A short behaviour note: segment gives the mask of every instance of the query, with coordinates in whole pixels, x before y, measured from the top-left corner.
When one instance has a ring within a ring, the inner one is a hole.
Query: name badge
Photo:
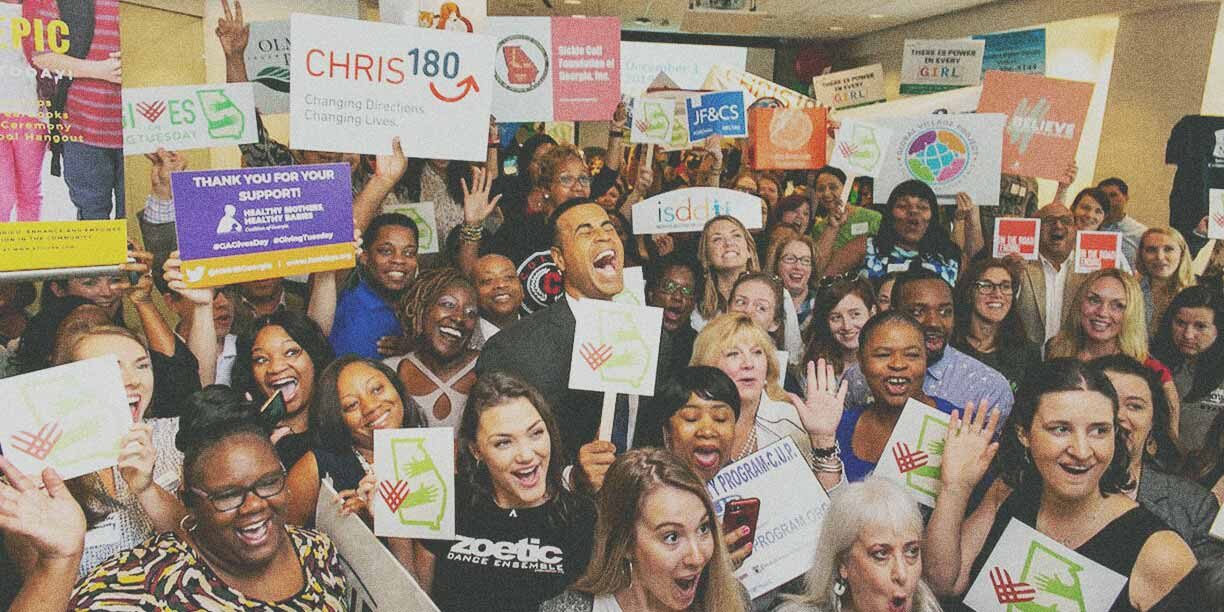
[[[902,263],[890,263],[887,267],[887,273],[898,272],[904,272],[910,269],[910,262],[904,262]]]
[[[852,236],[858,236],[866,234],[869,232],[869,223],[867,222],[852,223],[850,230]]]

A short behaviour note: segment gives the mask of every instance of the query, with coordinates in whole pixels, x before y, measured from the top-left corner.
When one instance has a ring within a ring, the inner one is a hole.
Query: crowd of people
[[[274,140],[260,121],[258,143],[240,146],[246,167],[346,161],[351,167],[357,268],[208,289],[188,288],[174,245],[135,246],[118,274],[0,284],[0,376],[14,376],[105,355],[117,357],[134,419],[114,467],[66,480],[52,470],[24,475],[0,454],[0,600],[13,610],[346,609],[345,580],[333,543],[313,526],[324,480],[333,484],[344,511],[372,523],[374,432],[383,428],[454,427],[456,541],[383,538],[383,543],[443,611],[639,612],[649,610],[879,612],[958,610],[1009,522],[1018,520],[1127,579],[1111,610],[1224,610],[1224,544],[1208,534],[1224,495],[1224,269],[1191,267],[1196,254],[1176,229],[1144,226],[1128,215],[1129,186],[1113,176],[1065,201],[1075,166],[1041,206],[1013,213],[1041,218],[1037,259],[991,258],[989,212],[962,193],[947,207],[924,182],[903,181],[876,203],[867,181],[845,202],[847,175],[837,167],[781,172],[753,171],[740,143],[712,137],[690,151],[669,153],[626,143],[627,114],[621,105],[597,157],[538,133],[502,147],[492,122],[486,164],[411,158],[411,146],[395,141],[390,155],[362,156],[292,149]],[[729,465],[788,438],[831,499],[804,576],[752,598],[735,576],[756,547],[749,528],[724,526],[705,483]],[[577,300],[609,300],[626,290],[625,270],[641,267],[645,303],[663,311],[654,394],[618,396],[610,437],[600,437],[602,394],[569,388]],[[934,510],[922,507],[898,483],[873,473],[906,406],[915,400],[949,416]],[[633,205],[659,193],[696,186],[726,187],[761,197],[764,224],[758,231],[732,215],[711,218],[700,232],[633,235]],[[186,169],[185,157],[164,149],[155,154],[141,226],[174,219],[168,175]],[[1123,236],[1120,266],[1083,274],[1074,268],[1076,232],[1119,231]],[[242,57],[250,35],[239,5],[226,10],[216,29],[230,82],[249,79]],[[416,222],[383,206],[434,201],[441,252],[424,256]],[[518,563],[492,564],[470,550],[475,540],[518,552]],[[1002,176],[1000,190],[1030,177]]]

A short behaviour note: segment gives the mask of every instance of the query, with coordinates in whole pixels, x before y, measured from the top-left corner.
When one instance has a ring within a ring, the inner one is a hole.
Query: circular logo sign
[[[811,120],[804,111],[792,109],[780,109],[775,111],[768,127],[769,138],[771,143],[783,149],[795,151],[804,147],[812,137],[814,126]]]
[[[944,184],[960,177],[967,168],[971,158],[968,138],[957,130],[945,127],[919,131],[910,139],[905,148],[905,164],[912,177],[932,185]]]
[[[517,34],[506,37],[499,42],[495,56],[495,79],[502,87],[515,93],[524,93],[532,91],[541,85],[548,76],[549,70],[549,53],[540,42],[526,35]]]

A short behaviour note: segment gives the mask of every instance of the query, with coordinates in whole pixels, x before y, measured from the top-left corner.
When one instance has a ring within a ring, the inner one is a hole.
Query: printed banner
[[[747,136],[747,117],[744,91],[735,91],[717,92],[690,97],[685,100],[687,116],[688,137],[690,142],[697,142],[716,133],[725,137],[738,138]]]
[[[999,186],[1002,158],[1001,151],[1005,116],[998,114],[975,114],[971,115],[946,115],[878,120],[879,124],[892,129],[894,136],[874,187],[876,194],[886,194],[903,181],[915,179],[925,182],[934,190],[940,204],[954,205],[957,192],[967,192],[977,206],[997,206],[999,201]]]
[[[294,13],[290,19],[294,39],[310,43],[293,45],[291,70],[294,86],[290,92],[290,143],[298,149],[381,155],[390,153],[393,137],[401,136],[402,144],[414,157],[479,161],[485,160],[493,86],[493,41],[490,37],[388,24]]]
[[[981,80],[982,66],[985,42],[981,40],[958,39],[946,40],[919,40],[911,39],[904,42],[900,94],[923,94],[979,84]]]
[[[747,47],[623,41],[621,45],[621,90],[623,94],[637,96],[643,93],[658,74],[665,73],[673,80],[676,88],[692,90],[703,89],[702,84],[714,65],[723,65],[742,72],[746,67]]]
[[[622,273],[624,285],[622,292],[613,297],[612,300],[619,303],[641,306],[646,306],[645,291],[645,282],[642,267],[638,266],[624,268]]]
[[[254,95],[255,105],[261,113],[268,114],[288,113],[289,107],[290,67],[290,24],[288,20],[256,21],[250,23],[249,41],[244,54],[244,59],[250,79],[254,86]]]
[[[823,107],[813,108],[754,108],[749,110],[750,136],[749,140],[752,153],[752,168],[757,169],[785,170],[796,169],[816,169],[826,164],[827,129],[826,111]]]
[[[877,64],[817,76],[813,77],[813,97],[822,105],[836,109],[849,108],[886,100],[882,64]]]
[[[631,114],[632,119],[630,127],[630,141],[639,144],[649,144],[670,145],[673,139],[673,132],[678,126],[676,119],[676,100],[667,98],[654,96],[633,98]]]
[[[4,398],[3,418],[0,418],[0,443],[5,457],[24,473],[36,476],[46,467],[52,467],[66,480],[118,464],[121,438],[130,430],[134,418],[133,409],[129,404],[118,362],[114,356],[102,356],[0,380],[0,397]]]
[[[258,139],[253,84],[237,83],[123,89],[123,119],[124,155],[132,155],[155,152],[159,148],[177,151],[255,143]]]
[[[829,505],[829,498],[806,462],[803,453],[788,436],[720,470],[706,485],[711,497],[715,502],[715,511],[721,518],[729,501],[754,498],[761,500],[752,553],[736,572],[736,576],[752,597],[757,597],[801,575],[809,569],[814,557],[812,552],[818,544],[821,526]]]
[[[1122,234],[1118,232],[1100,231],[1078,231],[1076,237],[1075,266],[1075,273],[1088,273],[1101,269],[1118,267],[1122,256]]]
[[[207,287],[321,271],[354,267],[352,200],[350,169],[347,163],[180,172],[170,175],[175,203],[176,229],[186,283],[192,287]]]
[[[1040,232],[1040,219],[1032,218],[1011,218],[995,217],[993,251],[992,258],[1002,258],[1012,254],[1019,254],[1024,260],[1038,261],[1038,248]]]
[[[349,610],[365,612],[397,612],[401,610],[411,610],[423,612],[440,612],[412,576],[377,538],[360,518],[354,514],[340,515],[341,506],[333,502],[338,494],[327,477],[320,486],[316,508],[316,528],[330,537],[335,548],[341,569],[347,581],[346,601]]]
[[[982,66],[982,71],[999,70],[1011,72],[1044,75],[1046,60],[1046,30],[1041,28],[1027,30],[972,36],[976,40],[983,40],[985,44]]]
[[[829,165],[845,170],[849,175],[878,177],[885,153],[889,147],[893,131],[875,124],[856,120],[843,120],[837,130],[837,137]]]
[[[653,396],[658,363],[662,316],[662,309],[593,299],[569,301],[577,324],[574,338],[569,377],[569,388],[576,389]]]
[[[1129,578],[1119,574],[1067,547],[1012,517],[977,577],[965,596],[964,603],[977,612],[1017,612],[1027,610],[1074,610],[1078,612],[1108,612]]]
[[[1208,217],[1208,237],[1214,239],[1224,239],[1224,189],[1208,189],[1209,210]],[[0,226],[1,232],[4,226]]]
[[[97,65],[111,69],[105,77],[92,77],[46,66],[64,61],[55,55],[84,55],[87,50],[102,58],[120,51],[118,36],[95,37],[90,50],[72,48],[68,30],[54,2],[0,3],[0,113],[0,201],[0,272],[95,266],[117,266],[126,260],[126,223],[121,203],[124,188],[122,175],[96,171],[96,156],[115,154],[123,148],[119,59],[99,61]],[[118,24],[118,3],[76,2],[102,22]],[[52,175],[52,143],[67,143],[60,161],[64,172]],[[68,77],[76,77],[62,102],[53,101],[56,83]],[[67,181],[75,181],[74,190],[70,194]],[[68,143],[91,145],[84,149]]]
[[[919,503],[933,508],[940,489],[941,464],[944,442],[950,416],[914,399],[909,399],[895,425],[874,472],[901,483]]]
[[[438,235],[435,208],[433,202],[421,202],[399,204],[381,207],[383,213],[398,213],[403,214],[413,220],[418,230],[418,254],[426,254],[437,253],[440,249],[439,244],[446,239]]]
[[[1003,145],[1003,170],[1010,174],[1058,180],[1064,175],[1067,167],[1074,161],[1083,125],[1095,85],[1089,83],[1048,78],[1043,76],[997,71],[986,72],[978,113],[1001,113],[1008,116]]]
[[[692,187],[665,192],[633,205],[633,233],[637,235],[679,232],[699,232],[710,219],[722,215],[730,215],[742,222],[747,229],[758,229],[763,227],[762,199],[756,196],[731,189],[704,187]]]
[[[453,427],[430,427],[383,430],[376,430],[374,434],[376,493],[373,503],[374,532],[377,536],[451,540],[455,539],[454,481],[455,442]]]
[[[886,118],[913,117],[937,114],[951,114],[972,113],[976,111],[982,91],[981,85],[922,95],[911,96],[859,107],[834,111],[832,115],[835,120],[842,121],[853,119],[868,121]]]
[[[764,78],[730,66],[716,65],[709,72],[701,88],[705,90],[743,90],[746,94],[746,99],[750,106],[760,105],[802,109],[817,108],[821,105],[815,100]]]
[[[420,3],[416,22],[419,27],[462,33],[487,33],[487,0],[416,0]]]
[[[610,120],[620,96],[620,20],[613,17],[495,17],[490,20],[492,33],[497,41],[493,64],[496,84],[493,100],[493,113],[500,122]]]

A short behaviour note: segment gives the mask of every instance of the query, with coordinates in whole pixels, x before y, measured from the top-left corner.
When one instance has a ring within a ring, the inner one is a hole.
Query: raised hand
[[[634,193],[639,194],[641,198],[645,198],[654,181],[654,174],[653,145],[647,145],[639,160],[637,175],[634,188]]]
[[[469,226],[481,224],[495,209],[502,196],[489,197],[493,182],[491,174],[486,172],[483,168],[472,167],[472,180],[470,186],[466,179],[461,179],[461,184],[464,196],[463,208],[464,216],[464,223]]]
[[[241,1],[235,0],[232,12],[229,0],[221,0],[224,16],[219,19],[215,32],[218,39],[226,56],[241,56],[247,47],[249,40],[249,32],[250,26],[244,22]]]
[[[163,277],[166,281],[170,289],[196,305],[211,305],[214,296],[212,288],[188,288],[182,271],[182,263],[179,250],[173,250],[163,266]]]
[[[968,194],[964,192],[960,192],[955,195],[956,203],[956,208],[955,219],[966,219],[974,212],[976,205]]]
[[[611,122],[611,129],[616,130],[625,131],[628,119],[628,112],[626,104],[622,101],[616,107]]]
[[[595,440],[584,445],[579,449],[578,459],[580,472],[579,477],[580,482],[588,491],[597,492],[601,489],[604,478],[607,472],[616,459],[616,449],[613,443],[605,440]]]
[[[70,558],[80,555],[83,548],[86,523],[83,511],[67,489],[62,478],[51,467],[42,471],[42,487],[0,455],[0,470],[8,482],[0,481],[0,529],[9,539],[25,541],[44,558]]]
[[[138,422],[134,423],[128,433],[121,439],[118,465],[121,475],[134,495],[139,495],[145,492],[153,483],[153,469],[155,464],[156,454],[152,441],[152,428],[148,423]]]
[[[121,284],[125,294],[135,304],[150,302],[152,298],[153,285],[151,271],[153,256],[151,252],[135,249],[129,249],[128,256],[136,261],[121,264],[120,269],[126,272],[136,274],[137,282],[133,283],[127,278],[122,279]]]
[[[390,154],[376,156],[374,176],[385,181],[390,185],[394,185],[403,175],[407,168],[407,159],[402,148],[400,138],[397,136],[392,138],[392,150]]]
[[[1059,186],[1064,188],[1074,182],[1078,172],[1078,168],[1075,162],[1073,160],[1064,171],[1063,175],[1059,178],[1058,183]]]
[[[841,418],[848,389],[848,382],[843,380],[838,383],[833,366],[821,358],[815,363],[808,361],[805,396],[802,400],[793,394],[788,397],[798,413],[804,428],[812,439],[813,446],[823,448],[831,447],[836,439],[836,431]]]
[[[669,234],[653,234],[649,237],[654,243],[658,256],[661,257],[668,255],[675,250],[675,239]]]
[[[157,198],[164,201],[172,199],[172,192],[170,174],[187,169],[187,159],[177,152],[160,148],[154,153],[149,153],[144,156],[152,163],[150,174],[151,192]]]
[[[975,412],[972,402],[967,403],[963,420],[959,411],[954,410],[951,415],[944,443],[944,450],[941,462],[941,481],[944,489],[956,488],[962,491],[970,491],[984,477],[1000,445],[992,440],[1000,418],[1000,410],[990,408],[987,400],[982,399]]]

